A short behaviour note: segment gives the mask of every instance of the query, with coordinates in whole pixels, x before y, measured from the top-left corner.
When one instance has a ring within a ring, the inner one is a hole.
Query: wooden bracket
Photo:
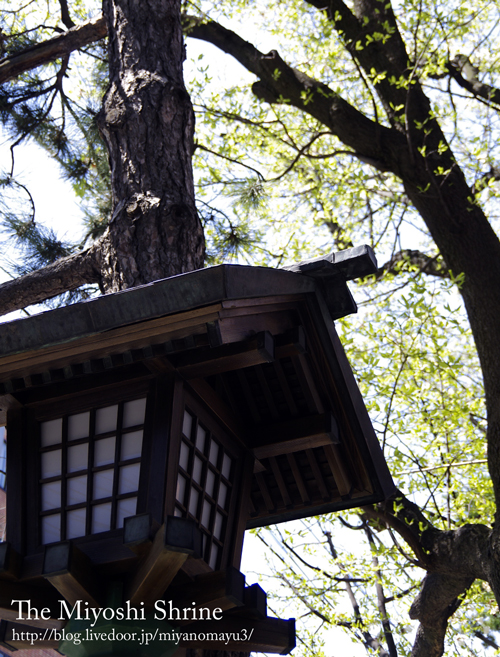
[[[155,602],[162,597],[180,568],[189,556],[201,557],[202,549],[202,536],[194,521],[188,519],[169,516],[158,531],[149,551],[138,565],[131,577],[126,596],[134,607],[143,601],[146,607],[154,606]]]
[[[173,605],[180,609],[187,608],[196,610],[200,608],[211,610],[218,608],[223,611],[236,607],[244,606],[245,579],[243,574],[235,568],[230,567],[225,570],[201,574],[195,577],[193,581],[177,586],[169,591],[168,599],[172,600]]]
[[[219,347],[199,349],[184,353],[171,359],[181,375],[188,379],[208,376],[242,368],[274,361],[274,339],[268,331],[263,331],[244,341],[223,345]]]
[[[102,606],[100,601],[102,597],[101,587],[92,563],[90,559],[70,541],[66,541],[51,545],[45,547],[42,571],[42,575],[58,590],[72,606],[79,601],[88,602],[91,607],[97,608]]]
[[[267,618],[267,594],[257,583],[249,587],[245,587],[243,596],[244,604],[242,607],[236,607],[225,612],[226,614],[246,617],[247,618]]]
[[[339,433],[337,423],[330,411],[319,415],[299,418],[284,422],[272,424],[264,427],[255,428],[254,434],[258,435],[259,443],[253,447],[254,456],[259,460],[284,454],[339,443]]]

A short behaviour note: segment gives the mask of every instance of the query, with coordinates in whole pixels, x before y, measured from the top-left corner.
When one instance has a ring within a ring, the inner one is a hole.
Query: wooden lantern
[[[332,320],[357,310],[345,281],[371,273],[375,265],[371,249],[363,247],[280,270],[226,265],[193,272],[2,325],[0,340],[0,406],[7,420],[7,542],[0,546],[0,612],[4,634],[14,620],[11,598],[45,599],[44,607],[56,606],[58,598],[104,606],[108,582],[121,581],[125,600],[151,607],[157,599],[200,601],[223,608],[229,624],[250,616],[260,627],[255,643],[243,649],[283,652],[292,647],[290,622],[267,618],[261,593],[253,586],[246,590],[239,570],[244,529],[381,501],[394,490],[392,481]]]

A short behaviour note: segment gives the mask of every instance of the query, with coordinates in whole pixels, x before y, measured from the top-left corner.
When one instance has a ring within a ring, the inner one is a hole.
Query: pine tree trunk
[[[202,267],[204,256],[203,230],[195,208],[191,160],[193,149],[194,115],[189,96],[184,86],[182,72],[184,49],[180,20],[180,0],[103,0],[103,10],[108,24],[110,81],[99,117],[99,125],[107,145],[111,167],[114,210],[101,253],[102,288],[106,292],[120,290]]]

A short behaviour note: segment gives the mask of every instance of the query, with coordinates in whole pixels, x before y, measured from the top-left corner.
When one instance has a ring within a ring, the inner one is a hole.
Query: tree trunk
[[[110,81],[99,117],[99,125],[108,149],[112,175],[113,213],[100,253],[103,292],[111,292],[203,267],[204,241],[203,230],[196,211],[191,160],[193,149],[194,115],[189,96],[184,86],[182,72],[184,53],[179,0],[104,0],[103,9],[108,26]]]

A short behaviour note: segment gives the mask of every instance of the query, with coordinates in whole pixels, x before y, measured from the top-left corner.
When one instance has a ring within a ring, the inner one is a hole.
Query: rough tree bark
[[[101,287],[107,292],[130,287],[202,267],[204,258],[204,240],[203,231],[195,206],[191,159],[193,151],[194,115],[189,97],[183,82],[182,67],[184,51],[179,0],[105,0],[103,7],[108,27],[110,80],[99,118],[99,125],[107,146],[110,160],[114,212],[100,248]]]

